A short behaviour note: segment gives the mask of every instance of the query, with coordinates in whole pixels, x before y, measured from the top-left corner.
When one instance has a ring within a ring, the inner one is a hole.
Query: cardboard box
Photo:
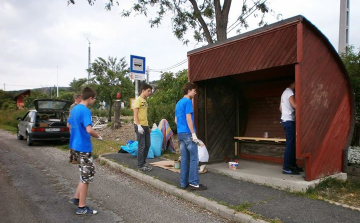
[[[40,122],[39,125],[39,127],[48,127],[50,125],[48,123],[44,123]]]

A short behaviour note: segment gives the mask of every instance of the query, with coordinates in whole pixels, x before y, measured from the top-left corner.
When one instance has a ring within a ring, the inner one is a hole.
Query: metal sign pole
[[[138,80],[135,80],[135,100],[138,96]]]

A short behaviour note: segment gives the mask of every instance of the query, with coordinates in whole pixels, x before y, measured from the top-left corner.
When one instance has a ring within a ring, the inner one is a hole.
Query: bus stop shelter
[[[221,161],[234,155],[243,159],[258,160],[281,163],[285,145],[285,133],[280,123],[280,115],[279,107],[281,94],[294,78],[296,87],[295,96],[297,104],[296,115],[296,157],[305,168],[305,179],[309,181],[334,174],[346,171],[347,159],[347,149],[351,140],[355,121],[353,93],[346,70],[338,54],[326,37],[310,22],[302,16],[296,16],[234,37],[222,42],[210,45],[188,52],[189,81],[196,83],[198,87],[198,93],[194,99],[195,121],[199,138],[203,139],[207,146],[210,156],[210,161]],[[268,132],[269,138],[263,139],[264,132]]]

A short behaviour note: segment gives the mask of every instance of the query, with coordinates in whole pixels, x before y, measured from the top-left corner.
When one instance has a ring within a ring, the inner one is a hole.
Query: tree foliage
[[[154,93],[149,97],[148,101],[149,107],[148,112],[148,116],[149,124],[155,123],[158,124],[161,119],[166,119],[169,123],[172,130],[176,130],[176,125],[174,121],[175,117],[175,106],[178,100],[180,100],[183,96],[181,91],[182,87],[188,80],[188,74],[187,70],[182,70],[175,74],[168,72],[162,74],[161,79],[157,82],[157,86],[154,90]]]
[[[351,46],[347,48],[346,53],[340,55],[349,75],[352,87],[354,91],[355,97],[355,101],[357,117],[359,116],[360,112],[360,49],[356,52],[354,48],[354,46]]]
[[[112,107],[114,102],[116,98],[117,93],[121,93],[121,100],[128,104],[133,91],[133,85],[127,74],[129,71],[126,61],[124,57],[119,60],[113,57],[109,57],[107,61],[99,56],[91,65],[90,71],[94,76],[91,80],[91,86],[96,90],[97,94],[97,104],[100,101],[104,101],[109,107],[108,120],[111,121]]]
[[[172,30],[175,36],[185,44],[189,43],[189,40],[186,34],[191,30],[193,31],[193,37],[197,42],[201,42],[205,41],[209,44],[227,39],[227,33],[235,28],[236,28],[239,33],[241,28],[247,28],[249,25],[247,20],[251,15],[258,19],[259,26],[265,25],[264,19],[265,15],[271,11],[268,6],[267,1],[269,0],[242,0],[242,4],[241,7],[235,9],[237,13],[237,19],[233,24],[229,25],[229,13],[231,8],[232,0],[146,0],[139,0],[129,9],[124,9],[121,15],[127,17],[133,14],[144,14],[146,17],[153,14],[148,9],[155,8],[157,14],[153,17],[149,21],[151,27],[158,27],[166,15],[172,14]],[[120,0],[107,0],[105,7],[106,10],[111,10],[114,4],[120,6]],[[68,0],[68,4],[75,4],[75,0]],[[89,4],[93,5],[96,0],[88,0]]]

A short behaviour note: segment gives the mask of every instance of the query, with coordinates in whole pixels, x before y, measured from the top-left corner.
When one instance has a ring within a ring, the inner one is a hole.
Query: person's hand
[[[99,134],[97,139],[96,137],[97,140],[103,140],[103,139]]]
[[[199,139],[197,138],[196,133],[192,133],[192,141],[197,144],[199,143]]]
[[[144,130],[140,124],[137,125],[138,129],[138,133],[140,134],[143,134],[144,132]]]

